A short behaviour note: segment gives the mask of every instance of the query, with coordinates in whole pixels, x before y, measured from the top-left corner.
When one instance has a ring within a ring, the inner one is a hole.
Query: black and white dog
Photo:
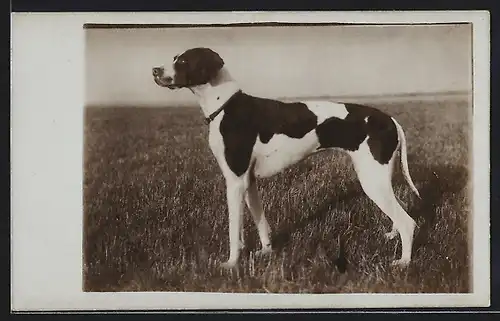
[[[400,234],[402,242],[402,254],[400,259],[393,261],[394,265],[404,266],[410,263],[415,222],[400,205],[394,194],[391,181],[394,162],[399,148],[401,149],[401,163],[404,176],[411,189],[418,195],[418,191],[412,181],[408,170],[405,135],[402,128],[395,119],[374,108],[353,104],[324,101],[308,101],[289,103],[252,96],[243,92],[226,68],[223,59],[210,48],[192,48],[173,58],[172,72],[166,72],[164,66],[153,68],[153,79],[159,86],[171,89],[189,88],[197,98],[209,125],[209,145],[225,177],[227,188],[226,192],[229,215],[229,231],[230,247],[229,260],[221,265],[229,269],[237,264],[243,241],[240,232],[245,201],[257,227],[262,247],[258,254],[264,254],[273,251],[269,237],[270,230],[258,192],[256,178],[271,176],[317,152],[334,148],[343,150],[350,155],[363,190],[392,221],[392,230],[385,235],[389,240]]]

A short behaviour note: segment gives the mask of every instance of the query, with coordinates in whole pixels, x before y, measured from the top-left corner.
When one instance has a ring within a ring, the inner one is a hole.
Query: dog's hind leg
[[[257,183],[255,178],[251,173],[249,180],[249,185],[247,191],[245,195],[245,200],[257,228],[261,244],[261,250],[258,251],[257,254],[266,254],[272,252],[272,248],[271,243],[269,237],[270,232],[270,228],[265,216],[263,208],[261,199],[259,195]]]
[[[393,164],[396,153],[394,153],[388,164],[382,164],[375,160],[371,153],[366,141],[360,145],[358,150],[354,152],[350,152],[359,180],[364,191],[370,199],[372,199],[381,210],[392,220],[393,226],[392,231],[386,234],[386,237],[394,236],[399,232],[402,243],[402,254],[400,259],[393,261],[393,265],[398,265],[405,266],[411,261],[413,236],[416,223],[400,205],[394,193],[391,180],[392,176]]]

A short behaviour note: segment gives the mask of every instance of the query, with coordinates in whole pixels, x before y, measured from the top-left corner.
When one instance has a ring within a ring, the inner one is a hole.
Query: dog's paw
[[[234,261],[227,261],[225,262],[220,264],[220,267],[227,270],[231,270],[231,269],[235,268],[237,263]]]
[[[395,238],[398,234],[397,230],[393,229],[391,231],[384,234],[384,235],[387,240],[391,240]]]
[[[391,266],[401,268],[405,268],[409,266],[410,260],[409,259],[405,259],[401,258],[402,259],[394,260],[391,264]]]
[[[260,257],[258,256],[263,256],[271,254],[273,251],[271,246],[267,246],[255,252],[255,256]]]

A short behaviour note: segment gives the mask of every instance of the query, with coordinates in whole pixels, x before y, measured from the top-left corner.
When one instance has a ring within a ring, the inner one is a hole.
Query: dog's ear
[[[219,54],[208,48],[204,48],[205,52],[201,70],[202,76],[207,82],[213,80],[217,75],[224,65],[224,61]]]

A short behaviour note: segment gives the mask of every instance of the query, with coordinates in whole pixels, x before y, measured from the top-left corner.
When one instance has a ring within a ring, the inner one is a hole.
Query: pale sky
[[[86,102],[90,105],[162,106],[191,103],[195,100],[188,90],[172,92],[156,86],[151,78],[151,68],[156,65],[170,64],[174,55],[192,47],[204,46],[212,48],[222,56],[229,71],[247,93],[268,97],[359,96],[410,93],[427,93],[471,90],[471,29],[468,25],[438,26],[385,26],[256,27],[168,29],[86,29]]]

